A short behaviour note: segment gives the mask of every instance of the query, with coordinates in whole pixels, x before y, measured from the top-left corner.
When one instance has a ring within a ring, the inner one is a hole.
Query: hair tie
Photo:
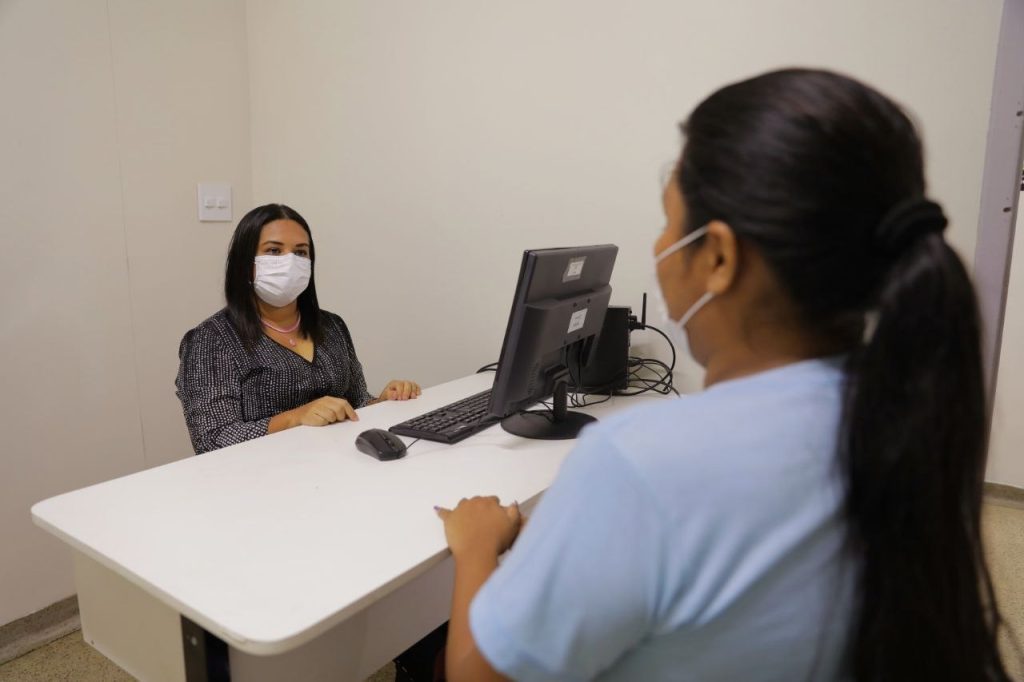
[[[942,233],[948,223],[941,207],[936,203],[923,197],[914,197],[899,202],[889,209],[878,225],[875,231],[875,247],[888,258],[897,258],[912,244],[923,237],[935,233]]]

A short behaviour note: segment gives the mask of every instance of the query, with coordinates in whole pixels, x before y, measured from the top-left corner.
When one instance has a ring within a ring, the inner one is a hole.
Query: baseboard
[[[71,596],[39,611],[0,627],[0,664],[13,660],[79,629],[80,625],[77,597]]]
[[[984,485],[984,496],[986,501],[995,504],[1024,509],[1024,489],[1002,484],[990,483],[986,482]]]

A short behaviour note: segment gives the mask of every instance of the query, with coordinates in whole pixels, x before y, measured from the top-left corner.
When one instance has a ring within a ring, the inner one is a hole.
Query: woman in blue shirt
[[[855,80],[824,71],[784,70],[727,86],[700,103],[683,126],[685,146],[663,197],[667,225],[655,246],[657,275],[672,323],[707,372],[703,393],[622,414],[585,431],[523,533],[517,506],[502,507],[495,498],[473,498],[440,513],[457,567],[447,654],[449,680],[911,680],[1008,680],[995,643],[1001,622],[981,548],[980,511],[985,458],[985,414],[976,301],[965,267],[943,237],[946,220],[939,206],[926,198],[921,145],[912,123],[894,102]],[[499,569],[498,556],[515,543]]]

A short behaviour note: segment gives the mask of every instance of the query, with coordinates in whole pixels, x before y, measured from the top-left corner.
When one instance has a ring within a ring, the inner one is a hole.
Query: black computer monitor
[[[611,295],[610,279],[618,247],[613,245],[530,250],[524,253],[515,294],[503,343],[489,405],[490,415],[502,419],[501,425],[508,432],[528,438],[547,439],[574,439],[584,425],[594,420],[592,416],[567,410],[567,387],[581,385],[579,373],[600,332]],[[553,409],[524,411],[529,406],[553,395]]]

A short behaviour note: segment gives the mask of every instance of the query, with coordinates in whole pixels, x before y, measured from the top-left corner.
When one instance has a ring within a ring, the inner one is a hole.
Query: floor
[[[986,503],[983,522],[988,557],[1002,613],[1021,648],[1017,651],[1024,651],[1024,504],[1004,503]],[[85,644],[79,632],[75,632],[0,667],[0,682],[131,682],[133,678]],[[1019,654],[1012,653],[1013,647],[1006,641],[1007,667],[1015,679],[1024,680],[1024,658]],[[367,682],[393,682],[394,669],[390,665],[371,676]]]
[[[84,642],[81,632],[77,631],[12,661],[0,666],[0,682],[134,682],[135,678],[122,670]],[[393,664],[389,664],[369,678],[366,682],[394,682],[395,676]]]
[[[1007,625],[1002,642],[1006,667],[1013,679],[1024,681],[1024,504],[1007,502],[999,504],[986,504],[983,517],[983,531],[986,542],[986,552],[1000,610]],[[1011,635],[1016,642],[1016,646],[1009,640]]]

